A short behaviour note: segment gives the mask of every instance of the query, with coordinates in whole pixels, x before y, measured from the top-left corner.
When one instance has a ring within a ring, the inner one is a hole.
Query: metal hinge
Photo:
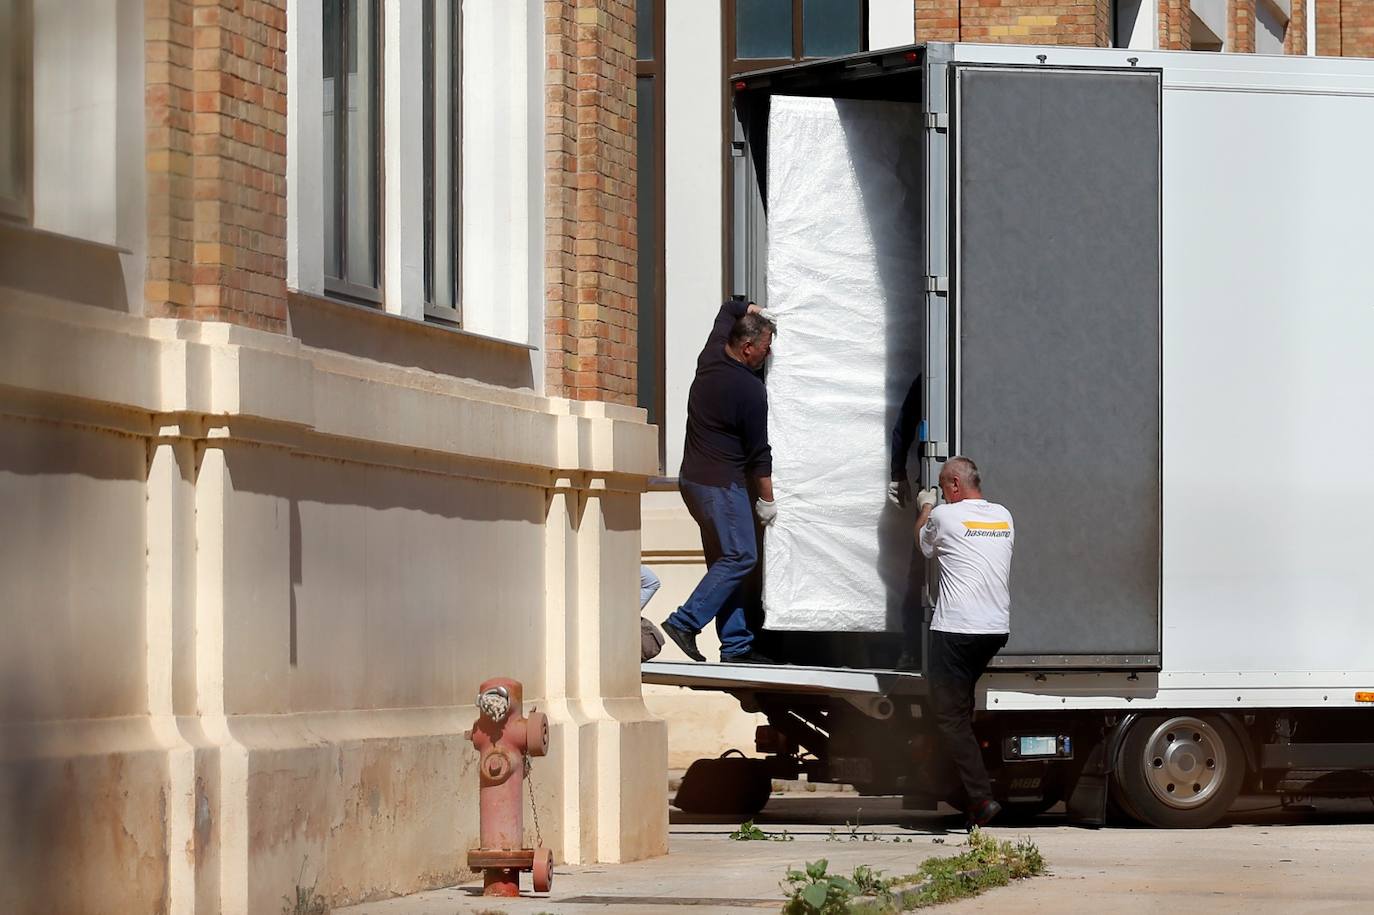
[[[746,144],[742,141],[732,141],[731,146],[731,158],[743,158],[745,155]]]
[[[927,129],[931,129],[939,131],[948,131],[948,114],[943,112],[927,112],[925,115],[925,125]]]
[[[948,280],[947,276],[939,275],[929,275],[925,277],[925,290],[927,293],[948,294]]]
[[[930,441],[922,443],[922,456],[930,458],[949,458],[949,444],[945,441]]]

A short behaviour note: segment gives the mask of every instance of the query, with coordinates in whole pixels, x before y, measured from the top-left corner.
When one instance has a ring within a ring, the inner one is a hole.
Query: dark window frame
[[[449,11],[450,60],[449,79],[450,119],[448,135],[449,148],[450,182],[447,204],[450,236],[448,256],[452,261],[449,294],[452,305],[435,304],[434,285],[436,257],[434,234],[436,214],[434,189],[436,166],[434,153],[435,139],[435,79],[436,59],[434,10],[437,3],[426,0],[423,13],[423,85],[424,107],[423,130],[424,158],[424,292],[426,317],[462,326],[462,229],[461,210],[462,188],[462,90],[463,54],[462,2],[441,1]]]
[[[665,27],[666,0],[638,0],[653,5],[653,59],[635,59],[636,86],[640,79],[651,79],[653,88],[654,132],[652,158],[654,169],[654,251],[645,251],[643,231],[637,234],[637,261],[642,264],[647,256],[653,258],[655,277],[653,301],[647,305],[653,312],[655,369],[651,402],[645,403],[645,375],[641,370],[637,376],[637,403],[649,412],[649,421],[658,425],[658,458],[661,473],[666,461],[666,281],[666,186],[665,163],[666,156]],[[636,133],[637,160],[643,160],[644,138]],[[646,303],[639,301],[637,307],[640,314],[645,313]],[[641,226],[638,203],[636,209],[636,226]],[[636,330],[637,349],[643,341]]]
[[[792,0],[792,53],[790,57],[772,58],[737,58],[737,0],[723,0],[724,59],[726,66],[726,76],[730,77],[758,70],[781,66],[808,60],[818,60],[822,57],[804,55],[804,10],[805,0]],[[858,9],[860,46],[855,53],[868,51],[869,4],[866,0],[851,0]]]
[[[720,256],[722,268],[722,298],[741,291],[735,288],[734,239],[734,119],[731,81],[737,76],[764,69],[789,65],[807,60],[823,59],[803,56],[804,0],[792,0],[792,44],[793,56],[789,58],[737,58],[737,21],[736,0],[722,0],[722,95],[721,154],[723,163],[721,196],[722,236]],[[869,48],[869,0],[852,0],[859,9],[859,47],[855,53],[866,52]]]
[[[30,225],[33,220],[34,185],[33,124],[34,109],[33,92],[34,82],[32,42],[34,21],[31,0],[14,0],[15,26],[8,42],[9,46],[0,58],[0,66],[11,66],[16,93],[13,125],[0,125],[4,133],[12,133],[10,139],[17,147],[12,150],[5,150],[3,154],[16,156],[20,185],[15,195],[0,194],[0,218]]]
[[[381,0],[357,0],[369,8],[369,21],[375,24],[370,39],[372,58],[368,130],[373,138],[371,171],[373,200],[371,227],[376,246],[375,287],[348,281],[347,247],[349,158],[348,153],[348,68],[354,37],[348,27],[348,0],[323,0],[323,3],[337,5],[340,25],[338,38],[339,72],[335,77],[334,100],[334,145],[335,165],[333,186],[324,190],[334,198],[335,244],[340,276],[324,274],[324,288],[327,293],[373,305],[381,305],[384,281],[383,154],[383,142],[381,113],[382,83],[384,78]]]

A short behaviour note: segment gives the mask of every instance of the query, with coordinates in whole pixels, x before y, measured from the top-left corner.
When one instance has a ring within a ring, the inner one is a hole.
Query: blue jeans
[[[749,653],[754,637],[746,622],[743,585],[758,561],[758,549],[749,492],[737,483],[726,487],[701,485],[679,478],[679,487],[684,502],[699,527],[708,570],[684,604],[667,619],[669,623],[692,634],[698,633],[714,618],[720,640],[722,658]]]

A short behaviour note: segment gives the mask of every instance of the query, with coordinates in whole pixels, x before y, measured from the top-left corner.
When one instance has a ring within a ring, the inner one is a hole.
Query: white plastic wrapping
[[[895,509],[886,502],[890,463],[890,434],[902,402],[921,369],[924,294],[921,145],[924,140],[917,107],[849,99],[773,97],[768,128],[768,307],[777,314],[779,330],[767,376],[778,517],[765,536],[764,600],[768,630],[889,631],[901,628],[901,606],[908,597],[914,556],[914,507]]]

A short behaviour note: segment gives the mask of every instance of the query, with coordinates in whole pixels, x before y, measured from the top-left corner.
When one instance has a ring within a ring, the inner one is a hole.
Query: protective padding
[[[780,325],[767,375],[778,518],[766,534],[764,600],[767,628],[776,630],[881,631],[899,629],[903,601],[920,601],[912,588],[914,510],[888,506],[889,433],[922,363],[924,277],[922,231],[922,119],[917,105],[836,99],[773,97],[768,126],[768,302]]]

